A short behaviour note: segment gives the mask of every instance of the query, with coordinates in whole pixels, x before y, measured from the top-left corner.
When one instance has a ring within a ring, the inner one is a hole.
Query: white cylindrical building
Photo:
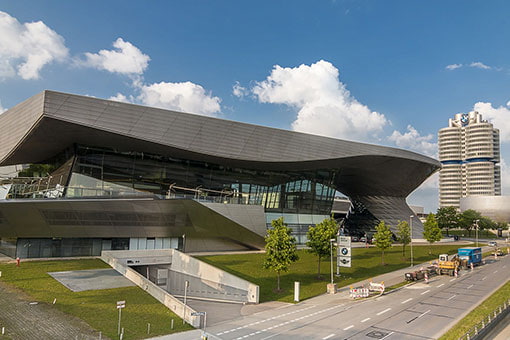
[[[454,118],[449,120],[449,126],[439,130],[439,159],[442,164],[439,183],[439,207],[455,206],[459,210],[459,202],[461,197],[474,196],[488,196],[501,195],[501,189],[500,168],[498,164],[500,160],[499,143],[499,130],[494,128],[492,124],[482,119],[482,115],[477,112],[471,112],[467,114],[456,114]]]

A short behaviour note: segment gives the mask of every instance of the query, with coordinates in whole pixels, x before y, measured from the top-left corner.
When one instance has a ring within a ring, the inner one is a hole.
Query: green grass
[[[443,340],[458,339],[469,331],[473,327],[484,319],[507,300],[510,296],[510,281],[506,281],[508,282],[478,306],[447,332],[438,339]]]
[[[19,268],[13,264],[1,264],[0,269],[2,273],[1,280],[23,291],[36,301],[51,304],[56,297],[55,308],[84,320],[93,328],[112,338],[118,338],[117,334],[118,312],[116,308],[116,301],[126,300],[126,306],[122,312],[122,325],[125,329],[124,339],[139,339],[192,329],[190,325],[183,325],[182,320],[176,315],[150,295],[138,287],[133,287],[75,292],[71,291],[47,274],[49,272],[109,268],[107,264],[97,259],[75,260],[35,261],[23,262]],[[151,323],[151,334],[147,335],[147,323]],[[174,330],[170,328],[171,319],[174,319]]]
[[[330,279],[330,263],[329,258],[323,260],[321,266],[322,280],[317,279],[317,257],[304,250],[299,250],[299,261],[291,265],[290,271],[281,275],[281,286],[282,292],[276,292],[276,273],[269,270],[263,269],[262,265],[266,254],[250,254],[205,256],[197,257],[201,260],[256,284],[260,286],[260,302],[276,300],[284,302],[293,302],[293,289],[294,281],[299,281],[301,286],[301,300],[325,293],[327,284]],[[341,278],[335,277],[335,282],[340,286],[347,286],[356,282],[409,266],[409,247],[406,247],[406,258],[402,259],[402,246],[396,246],[385,251],[385,265],[381,266],[381,251],[376,248],[352,248],[353,264],[352,268],[340,268]],[[433,245],[432,250],[432,255],[428,254],[429,246],[414,246],[414,263],[419,263],[437,259],[439,254],[446,253],[456,253],[459,245]]]

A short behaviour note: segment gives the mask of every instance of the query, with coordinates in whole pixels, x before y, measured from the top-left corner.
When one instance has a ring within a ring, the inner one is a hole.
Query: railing
[[[460,337],[459,340],[476,340],[481,339],[500,321],[510,312],[510,299],[509,299],[495,309],[495,310],[482,320],[476,324],[465,334]]]

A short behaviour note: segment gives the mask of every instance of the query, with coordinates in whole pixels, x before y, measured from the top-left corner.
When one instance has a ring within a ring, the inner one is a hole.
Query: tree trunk
[[[432,247],[432,242],[430,242],[429,245],[429,255],[431,255]]]
[[[382,256],[381,254],[382,261],[382,265],[384,265],[384,250],[382,250]]]
[[[321,260],[321,256],[318,256],[318,278],[319,280],[321,276],[320,275],[320,270]]]
[[[403,243],[402,246],[402,256],[405,257],[405,243]]]
[[[280,289],[280,272],[278,272],[277,275],[277,290],[279,293]]]

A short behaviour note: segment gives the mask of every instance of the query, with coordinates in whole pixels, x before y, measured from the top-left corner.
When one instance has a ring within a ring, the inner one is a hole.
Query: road
[[[275,309],[239,318],[209,327],[207,333],[210,339],[232,340],[303,339],[419,339],[436,339],[457,322],[473,308],[485,299],[508,280],[510,276],[510,256],[504,256],[495,261],[476,268],[472,271],[461,271],[459,277],[437,276],[432,278],[428,284],[420,282],[389,293],[377,298],[361,301],[351,301],[345,293],[333,295],[324,295],[293,305],[288,305]],[[158,339],[198,339],[201,332],[196,330],[171,336],[158,337]]]

